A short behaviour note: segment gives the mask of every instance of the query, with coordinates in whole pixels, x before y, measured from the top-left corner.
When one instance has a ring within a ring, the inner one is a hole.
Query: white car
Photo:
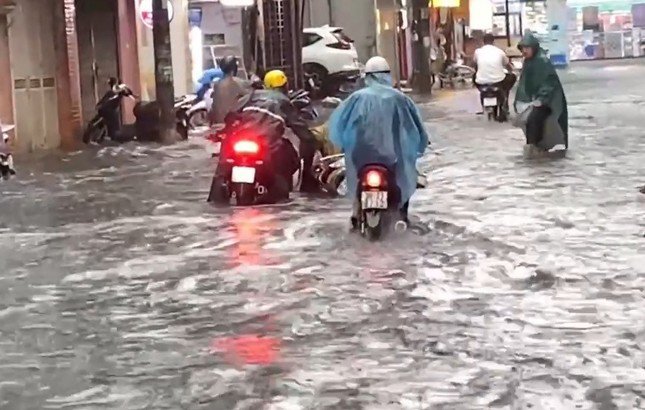
[[[322,26],[324,27],[307,28],[303,29],[303,41],[302,58],[304,70],[315,88],[329,92],[344,82],[357,78],[360,74],[362,66],[359,62],[357,53],[352,40],[344,33],[342,28],[338,27]]]

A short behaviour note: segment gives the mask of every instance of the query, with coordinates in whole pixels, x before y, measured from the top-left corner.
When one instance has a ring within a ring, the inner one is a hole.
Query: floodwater
[[[371,244],[348,234],[349,204],[341,200],[296,197],[291,204],[245,209],[217,209],[204,203],[214,165],[196,141],[167,147],[112,147],[19,164],[19,177],[0,186],[0,408],[5,409],[491,409],[645,409],[645,196],[637,191],[645,182],[645,143],[641,124],[645,108],[644,65],[621,64],[620,68],[584,64],[563,75],[570,103],[571,151],[566,160],[532,163],[521,158],[522,136],[508,125],[491,124],[475,115],[477,96],[470,91],[442,93],[423,105],[434,144],[422,165],[429,172],[430,188],[418,192],[410,209],[427,231],[390,242]]]

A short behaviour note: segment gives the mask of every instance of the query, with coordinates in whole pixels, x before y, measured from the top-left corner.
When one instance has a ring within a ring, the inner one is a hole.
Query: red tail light
[[[373,188],[379,188],[384,185],[383,184],[383,178],[381,173],[377,171],[373,170],[371,170],[366,174],[365,179],[365,183],[368,187]]]
[[[346,50],[350,50],[351,48],[351,44],[344,41],[338,41],[340,42],[329,44],[328,43],[327,47],[338,49]]]
[[[258,143],[254,141],[246,140],[240,140],[235,143],[233,147],[234,153],[239,154],[254,155],[259,153],[260,148]]]

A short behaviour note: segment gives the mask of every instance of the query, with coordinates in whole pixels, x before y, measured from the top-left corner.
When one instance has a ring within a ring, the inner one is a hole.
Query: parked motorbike
[[[97,104],[96,107],[97,114],[88,124],[83,134],[82,140],[85,144],[92,142],[101,143],[108,134],[108,122],[111,118],[115,121],[119,121],[119,111],[123,98],[131,98],[136,101],[136,97],[128,86],[124,84],[118,84],[108,90]]]
[[[437,75],[439,79],[440,88],[443,88],[447,84],[454,88],[459,84],[464,85],[472,84],[472,79],[475,73],[475,69],[465,64],[463,59],[459,58],[455,61],[448,60],[444,65],[442,72]]]
[[[332,97],[346,98],[352,92],[360,87],[358,84],[361,78],[360,74],[349,76],[328,76],[323,83],[317,85],[316,74],[304,73],[305,85],[305,89],[312,95],[317,98]]]
[[[16,173],[13,162],[13,157],[10,148],[8,144],[10,138],[8,134],[14,127],[13,125],[1,125],[2,140],[0,143],[0,177],[5,180],[9,180],[10,176],[17,174]]]
[[[336,196],[343,196],[347,195],[348,189],[347,190],[346,170],[344,154],[337,154],[319,158],[314,161],[314,176],[319,183],[322,189],[329,194]]]
[[[323,190],[331,195],[346,196],[348,192],[346,177],[346,171],[345,158],[344,154],[335,154],[330,156],[316,158],[314,162],[314,176],[319,182]],[[427,187],[427,179],[425,175],[419,172],[417,182],[417,189],[422,189]]]
[[[301,117],[306,121],[312,121],[316,120],[320,116],[317,110],[312,104],[309,91],[303,90],[298,90],[289,92],[289,97],[291,102],[294,106],[299,112]]]

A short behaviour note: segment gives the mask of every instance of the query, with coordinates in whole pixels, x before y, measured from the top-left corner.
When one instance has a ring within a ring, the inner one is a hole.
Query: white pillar
[[[172,19],[170,23],[170,31],[175,97],[194,92],[192,88],[190,56],[188,36],[188,19],[187,14],[188,0],[169,0],[169,13],[172,13]],[[149,101],[155,99],[155,85],[153,39],[152,29],[142,21],[147,11],[151,6],[151,0],[131,0],[136,2],[137,14],[137,26],[139,67],[141,79],[141,98]]]
[[[547,4],[547,21],[549,33],[548,38],[548,44],[543,45],[548,48],[550,57],[553,64],[557,67],[567,67],[569,60],[569,44],[567,32],[568,32],[568,14],[569,10],[565,0],[549,0]]]

